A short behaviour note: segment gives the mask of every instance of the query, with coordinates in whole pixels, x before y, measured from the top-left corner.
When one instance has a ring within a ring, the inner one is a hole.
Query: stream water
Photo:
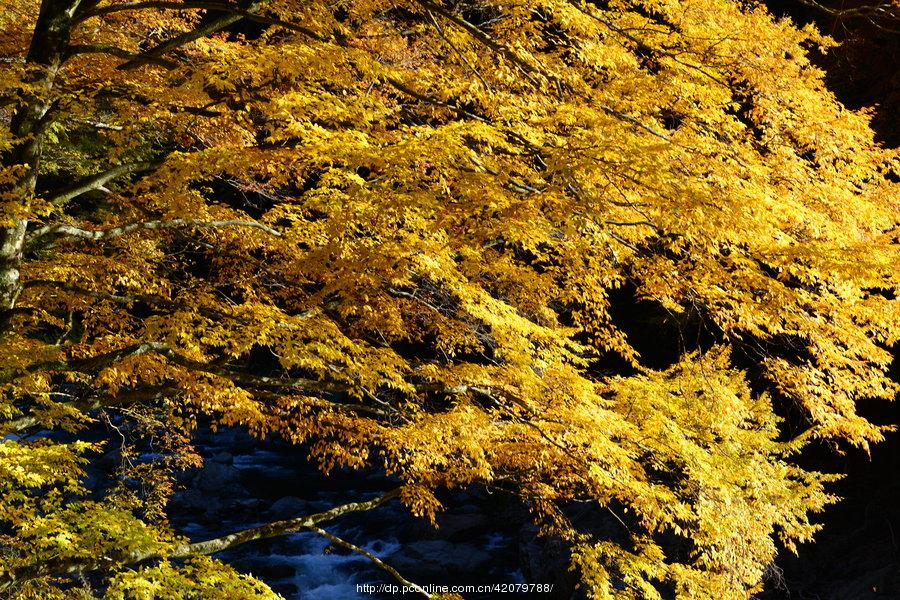
[[[233,429],[200,436],[198,445],[207,462],[201,471],[193,475],[186,489],[176,495],[169,507],[174,527],[194,540],[204,540],[275,520],[304,515],[349,502],[369,499],[393,487],[392,482],[378,473],[338,472],[326,477],[307,461],[303,450],[273,441],[258,442]],[[439,516],[438,529],[412,516],[396,500],[363,513],[350,513],[322,526],[326,530],[361,547],[393,565],[408,579],[422,585],[525,583],[521,565],[523,557],[522,514],[505,499],[483,493],[458,493],[445,496],[447,511]],[[353,600],[402,597],[365,590],[364,585],[395,584],[395,580],[365,557],[339,548],[318,534],[302,532],[249,543],[216,555],[240,571],[255,575],[288,599]],[[496,597],[489,594],[467,594],[467,599]]]

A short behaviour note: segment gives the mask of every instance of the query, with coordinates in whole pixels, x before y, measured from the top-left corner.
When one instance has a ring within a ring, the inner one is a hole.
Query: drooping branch
[[[35,362],[22,368],[0,371],[0,383],[7,383],[25,375],[41,372],[78,372],[88,374],[127,358],[147,354],[159,354],[175,364],[191,370],[220,376],[244,384],[270,388],[279,387],[286,388],[290,387],[317,391],[337,393],[347,391],[350,387],[344,384],[321,381],[305,378],[282,378],[254,375],[191,359],[179,354],[166,344],[155,342],[144,342],[92,357],[73,359],[61,359]]]
[[[109,365],[131,356],[136,356],[155,351],[154,346],[162,346],[153,344],[138,344],[93,357],[39,361],[19,368],[0,371],[0,384],[7,383],[16,379],[30,374],[55,371],[62,372],[79,372],[86,373]]]
[[[41,279],[29,279],[21,284],[22,290],[44,287],[86,297],[95,300],[106,301],[121,305],[134,305],[140,303],[162,310],[184,310],[184,303],[158,295],[136,294],[132,293],[124,294],[91,289],[79,285],[61,281]],[[218,320],[227,319],[248,325],[252,325],[252,319],[244,315],[235,315],[227,311],[210,306],[198,306],[194,309],[199,315],[212,319]],[[291,316],[303,318],[308,318],[319,312],[319,308],[313,308]],[[34,312],[37,308],[31,307],[23,307],[22,311]]]
[[[175,352],[165,344],[144,344],[149,347],[147,351],[158,353],[177,365],[191,370],[219,376],[247,386],[258,386],[264,388],[292,388],[310,391],[337,393],[347,392],[351,389],[348,384],[297,377],[277,377],[256,375],[190,359]]]
[[[67,235],[92,240],[100,240],[114,238],[138,230],[158,230],[189,227],[207,228],[240,227],[256,228],[276,237],[281,237],[281,232],[256,221],[232,220],[225,220],[207,221],[179,218],[166,221],[157,220],[127,224],[105,230],[89,230],[66,224],[57,224],[45,226],[34,231],[28,236],[28,243],[48,234],[56,234]]]
[[[162,398],[168,393],[175,393],[177,388],[164,386],[156,386],[148,388],[123,392],[113,395],[100,395],[65,403],[66,405],[83,412],[95,411],[102,408],[125,407],[133,406],[139,403],[158,400]],[[0,430],[3,434],[18,433],[41,426],[42,422],[39,418],[32,415],[26,415],[0,425]]]
[[[61,359],[36,362],[20,368],[0,371],[0,384],[7,383],[25,375],[42,372],[72,372],[89,374],[127,358],[148,354],[157,354],[164,357],[172,363],[192,371],[218,376],[231,381],[237,385],[253,389],[272,390],[289,389],[301,391],[339,394],[351,391],[353,386],[346,383],[298,377],[281,377],[257,375],[223,366],[190,359],[176,352],[167,344],[156,342],[144,342],[92,357],[73,359]],[[455,395],[474,393],[486,396],[497,395],[527,411],[533,410],[507,390],[480,385],[461,384],[454,386],[438,383],[418,383],[413,386],[416,392]],[[360,412],[371,412],[384,416],[383,411],[373,410],[364,406],[358,406]],[[336,405],[356,410],[357,405],[346,405],[337,402]]]
[[[462,115],[473,119],[483,123],[491,124],[490,120],[467,109],[459,106],[451,101],[444,101],[413,89],[395,78],[388,77],[385,82],[400,92],[405,95],[425,103],[437,106],[442,106],[450,109]]]
[[[187,2],[150,1],[121,4],[87,11],[82,18],[123,10],[136,10],[149,8],[168,9],[197,9],[223,11],[229,14],[203,28],[207,29],[215,25],[216,29],[203,33],[199,29],[186,33],[160,45],[136,59],[122,65],[119,69],[130,69],[150,61],[148,57],[157,57],[183,44],[225,27],[242,18],[266,24],[276,25],[302,34],[311,39],[325,41],[322,36],[306,27],[293,22],[256,14],[263,4],[259,2],[246,9],[240,9],[232,5],[212,2]],[[537,84],[534,74],[542,75],[559,86],[564,85],[557,78],[539,66],[530,64],[509,48],[495,40],[483,30],[455,14],[447,8],[430,0],[417,0],[418,4],[428,12],[437,14],[466,31],[482,45],[500,54],[507,60],[519,67],[531,83]],[[433,104],[444,105],[467,116],[488,123],[485,118],[455,106],[417,92],[394,78],[388,78],[387,83],[402,93]],[[672,142],[671,137],[636,118],[605,104],[599,104],[599,108],[614,118],[627,122],[665,141]],[[672,55],[674,60],[681,62],[677,56]],[[712,78],[717,79],[708,73],[703,73]],[[684,64],[690,68],[695,65]],[[225,24],[217,25],[220,20]]]
[[[236,386],[251,390],[253,394],[268,398],[278,398],[278,390],[340,394],[350,391],[352,386],[348,384],[298,377],[277,377],[263,376],[191,359],[173,351],[167,344],[148,342],[131,346],[97,356],[78,359],[40,361],[24,367],[0,372],[0,384],[7,383],[29,374],[45,372],[74,372],[88,375],[127,358],[148,354],[159,354],[173,364],[195,372],[209,374],[229,380]],[[86,411],[108,406],[130,404],[155,397],[163,393],[174,393],[178,388],[151,387],[132,392],[93,398],[74,405]],[[392,416],[387,412],[379,408],[362,404],[331,400],[330,405],[337,409],[385,418]],[[39,423],[34,417],[25,416],[0,426],[10,431],[22,431]]]
[[[85,193],[95,190],[103,190],[106,184],[116,179],[130,174],[152,170],[161,165],[162,161],[139,161],[131,163],[122,164],[92,176],[62,192],[50,198],[49,202],[55,205],[61,205]]]
[[[632,116],[617,110],[606,104],[599,104],[598,107],[606,113],[614,117],[619,120],[628,122],[654,136],[669,142],[673,141],[671,137],[644,123],[640,120]]]
[[[78,16],[79,21],[112,13],[124,11],[132,11],[149,9],[166,10],[207,10],[225,13],[259,23],[278,26],[321,40],[320,36],[312,30],[299,24],[272,17],[257,14],[252,8],[245,8],[225,2],[188,1],[184,2],[161,0],[159,1],[133,2],[112,5],[92,9]]]
[[[144,94],[135,87],[127,85],[117,85],[108,87],[98,91],[95,97],[105,99],[118,99],[127,101],[145,106],[165,100],[165,98],[152,98]],[[186,113],[198,116],[207,117],[214,117],[221,116],[222,112],[211,109],[223,103],[221,99],[210,102],[210,103],[204,106],[194,106],[182,104],[164,106],[170,113]]]
[[[651,45],[634,35],[624,28],[617,25],[612,21],[599,15],[594,11],[590,10],[583,4],[575,0],[569,0],[570,4],[583,14],[600,23],[613,32],[634,44],[641,51],[656,55],[664,56],[680,65],[698,72],[716,83],[725,87],[729,87],[728,83],[720,77],[710,72],[703,67],[683,60],[675,53]]]

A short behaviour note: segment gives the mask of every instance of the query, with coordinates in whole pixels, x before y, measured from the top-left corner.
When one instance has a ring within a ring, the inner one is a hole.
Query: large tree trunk
[[[15,145],[3,158],[3,167],[19,166],[24,169],[13,187],[13,194],[26,214],[34,196],[43,147],[44,133],[51,119],[54,85],[57,73],[64,61],[74,16],[82,0],[43,0],[26,59],[27,66],[35,71],[29,76],[23,103],[11,117],[10,130],[16,141]],[[12,226],[0,230],[0,310],[13,309],[19,289],[20,266],[28,219],[14,217]]]

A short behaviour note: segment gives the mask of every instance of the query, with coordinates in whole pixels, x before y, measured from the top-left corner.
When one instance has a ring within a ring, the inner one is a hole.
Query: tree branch
[[[429,10],[427,12],[438,34],[459,58],[464,65],[471,70],[471,71],[483,85],[488,93],[492,92],[492,88],[475,67],[456,46],[449,37],[445,35],[439,21],[435,17],[433,13]]]
[[[260,23],[279,26],[294,31],[299,32],[316,39],[322,40],[321,36],[310,29],[297,24],[276,18],[259,15],[252,11],[253,6],[245,10],[239,6],[220,2],[189,1],[184,2],[162,0],[158,1],[133,2],[101,7],[86,12],[79,17],[79,21],[89,18],[122,11],[147,9],[198,10],[207,10],[227,13]]]
[[[86,179],[72,187],[50,198],[49,203],[56,205],[61,205],[85,193],[95,190],[100,190],[108,183],[118,178],[129,174],[151,170],[156,168],[162,164],[162,161],[140,161],[138,162],[128,163],[116,166],[106,171],[96,174]]]
[[[414,0],[428,12],[435,12],[463,29],[479,42],[502,56],[520,68],[528,79],[537,86],[539,82],[531,75],[535,73],[546,78],[562,89],[569,87],[554,75],[537,66],[530,64],[517,55],[514,51],[493,39],[484,31],[440,5],[436,4],[430,0]],[[653,135],[672,143],[671,137],[663,133],[633,117],[604,104],[598,104],[599,108],[608,114],[620,120],[628,122]],[[410,94],[411,89],[396,85],[400,82],[387,81],[402,92]],[[614,26],[579,7],[586,14],[614,28]],[[644,43],[637,41],[646,47]]]
[[[143,105],[149,105],[162,99],[160,98],[152,98],[143,94],[136,88],[130,88],[124,84],[116,87],[108,87],[97,91],[96,97],[101,98],[110,98],[121,99]],[[221,116],[221,112],[210,109],[224,102],[221,99],[200,107],[185,105],[170,105],[166,108],[173,113],[180,113],[182,112],[194,115],[206,117],[212,117]]]
[[[615,23],[594,13],[576,0],[569,0],[569,3],[579,11],[590,18],[602,24],[610,30],[633,43],[641,50],[654,54],[665,56],[677,63],[687,68],[695,70],[720,85],[725,87],[729,87],[728,83],[717,76],[709,72],[701,66],[683,61],[674,53],[657,47],[651,46]]]
[[[256,540],[269,538],[311,527],[323,522],[332,520],[346,513],[363,511],[373,509],[398,496],[401,491],[397,488],[369,501],[350,503],[333,508],[327,511],[293,519],[278,521],[254,528],[247,529],[221,537],[201,542],[183,545],[176,548],[170,557],[186,557],[194,555],[205,555],[217,553],[237,545]]]
[[[332,393],[345,393],[352,389],[351,384],[297,377],[277,377],[256,375],[188,358],[176,352],[167,344],[156,342],[144,342],[96,356],[77,359],[61,359],[36,362],[23,367],[0,372],[0,384],[8,383],[25,375],[47,371],[90,373],[126,358],[154,353],[164,357],[174,364],[193,371],[215,375],[249,388],[276,389],[290,389]],[[452,395],[475,393],[487,396],[499,395],[529,412],[534,413],[524,402],[507,391],[500,389],[490,389],[484,386],[463,384],[451,386],[441,383],[419,383],[414,386],[416,391],[422,393],[440,393]],[[338,406],[385,416],[384,412],[364,406],[334,403]]]
[[[320,381],[304,378],[281,378],[248,374],[190,359],[177,353],[166,344],[155,342],[144,342],[96,356],[77,359],[61,359],[36,362],[21,368],[0,372],[0,383],[5,383],[28,374],[51,371],[89,373],[99,368],[103,368],[126,358],[154,353],[163,356],[175,364],[196,371],[216,375],[249,385],[258,385],[264,387],[296,387],[318,391],[335,392],[344,392],[349,389],[347,385]]]
[[[179,65],[175,62],[159,57],[149,57],[142,54],[130,52],[121,48],[115,46],[94,44],[81,44],[70,46],[66,54],[67,58],[74,56],[88,54],[105,54],[129,60],[141,60],[159,65],[167,69],[174,69]]]
[[[552,80],[556,79],[546,74],[542,70],[527,62],[506,46],[496,41],[485,32],[476,26],[442,6],[428,0],[417,0],[415,1],[427,11],[437,13],[464,30],[477,40],[492,50],[503,55],[508,60],[520,68],[527,79],[534,85],[540,85],[538,81],[533,77],[532,73],[538,73]]]
[[[25,281],[22,285],[23,290],[35,287],[48,287],[71,293],[87,296],[93,299],[100,300],[105,300],[119,304],[129,305],[139,302],[155,303],[162,302],[168,303],[168,300],[160,297],[142,296],[126,296],[111,293],[92,290],[76,285],[54,280],[33,279]]]
[[[167,344],[148,342],[130,346],[97,356],[80,359],[63,359],[37,362],[18,369],[0,371],[0,384],[7,383],[25,375],[42,372],[75,372],[89,374],[126,358],[154,353],[163,356],[172,363],[192,371],[218,376],[230,381],[237,386],[249,389],[256,395],[275,397],[273,390],[288,389],[336,394],[348,392],[352,387],[348,384],[295,377],[273,377],[256,375],[190,359],[173,351]],[[123,395],[109,396],[107,403],[91,401],[77,405],[85,410],[91,410],[107,405],[112,406],[124,403],[133,403],[141,400],[140,394],[148,394],[150,390],[174,392],[177,388],[148,388]],[[335,408],[387,418],[390,414],[378,408],[361,404],[329,401]],[[7,427],[17,432],[33,426],[39,422],[31,417],[24,417],[7,423]]]
[[[135,2],[131,2],[109,5],[92,9],[84,12],[77,16],[77,21],[82,21],[92,17],[96,17],[118,12],[127,11],[149,9],[156,9],[163,10],[167,9],[178,10],[186,10],[195,9],[202,10],[206,9],[223,10],[228,10],[229,5],[224,3],[206,2],[184,2],[160,0],[156,1],[152,1]],[[232,8],[240,8],[236,6]]]
[[[174,387],[160,386],[155,386],[150,388],[125,392],[114,395],[102,395],[64,403],[83,412],[87,412],[107,407],[126,407],[151,400],[157,400],[161,398],[167,393],[174,393],[178,390]],[[37,417],[31,415],[27,415],[3,424],[1,428],[5,434],[16,433],[42,425],[43,421]]]
[[[68,235],[93,240],[98,240],[114,238],[136,230],[159,230],[186,227],[213,228],[230,227],[234,226],[256,228],[276,237],[281,237],[281,232],[255,221],[229,220],[205,221],[179,218],[168,221],[162,221],[158,220],[128,224],[105,230],[86,230],[67,224],[48,225],[32,232],[28,238],[28,243],[49,234],[57,234]]]
[[[799,0],[802,4],[816,9],[836,18],[865,18],[870,20],[876,18],[880,18],[888,20],[900,20],[900,6],[889,2],[884,2],[847,7],[842,2],[839,8],[831,7],[825,5],[815,0]],[[873,25],[879,26],[875,22]]]
[[[76,122],[82,124],[87,125],[96,129],[100,130],[123,131],[124,127],[123,126],[104,122],[91,119],[72,119]]]
[[[119,65],[118,70],[132,70],[160,58],[165,54],[174,50],[181,46],[199,38],[206,37],[229,26],[242,19],[247,15],[252,14],[260,9],[265,1],[257,1],[239,13],[227,14],[200,26],[190,31],[185,32],[170,39],[141,54],[141,56]]]
[[[146,343],[127,347],[97,356],[73,359],[60,359],[35,362],[20,368],[0,371],[0,384],[7,383],[23,376],[35,373],[52,371],[65,372],[77,372],[86,373],[96,369],[105,367],[125,358],[153,352],[160,352],[169,347],[162,344]]]
[[[312,526],[305,526],[304,528],[326,538],[331,542],[363,556],[367,558],[377,566],[388,573],[404,586],[417,591],[425,597],[430,599],[436,596],[428,593],[420,586],[406,579],[395,569],[370,552],[330,533],[318,527]]]
[[[101,300],[123,305],[133,305],[139,303],[144,303],[155,308],[170,310],[185,310],[185,303],[157,295],[137,295],[131,294],[125,295],[105,291],[93,290],[82,286],[61,281],[40,279],[30,279],[21,284],[22,291],[37,287],[46,287],[74,294],[82,295],[97,300]],[[229,320],[250,326],[254,321],[246,316],[237,316],[228,312],[229,311],[206,306],[197,306],[195,309],[197,314],[215,320]],[[308,318],[319,312],[319,308],[314,308],[292,315],[293,317]],[[22,311],[33,312],[38,309],[32,307],[20,307]]]

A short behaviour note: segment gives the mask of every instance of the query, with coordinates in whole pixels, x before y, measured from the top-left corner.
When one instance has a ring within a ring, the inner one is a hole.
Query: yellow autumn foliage
[[[183,2],[80,0],[0,0],[0,204],[0,428],[0,592],[18,598],[75,597],[70,578],[79,571],[100,572],[108,598],[272,598],[272,590],[212,559],[187,555],[164,517],[173,472],[198,462],[185,438],[200,417],[305,444],[323,467],[382,468],[401,483],[400,501],[426,519],[441,509],[436,490],[484,484],[527,502],[545,531],[568,542],[583,590],[592,598],[745,598],[757,591],[778,550],[813,538],[810,516],[833,501],[826,486],[836,475],[805,471],[795,459],[813,439],[868,449],[884,432],[856,412],[860,399],[893,400],[899,388],[886,374],[900,331],[900,159],[874,142],[867,115],[837,103],[807,54],[834,43],[814,30],[773,18],[757,3],[728,0],[467,0]],[[170,452],[166,460],[121,472],[122,483],[98,499],[83,487],[82,466],[97,455],[78,433],[118,409],[136,437],[158,435]],[[582,528],[565,517],[575,501],[608,511],[623,528],[614,536]],[[263,369],[251,359],[261,348],[273,359]],[[135,494],[128,478],[155,492]]]

